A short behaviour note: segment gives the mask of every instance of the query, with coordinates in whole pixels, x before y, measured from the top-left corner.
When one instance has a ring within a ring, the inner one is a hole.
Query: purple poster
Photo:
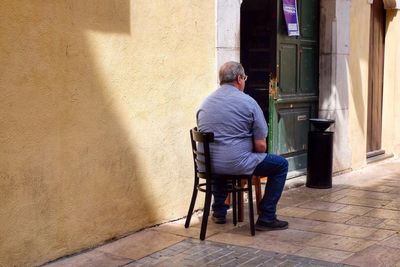
[[[300,35],[298,22],[297,9],[297,4],[296,0],[283,0],[283,9],[289,36],[298,36]]]

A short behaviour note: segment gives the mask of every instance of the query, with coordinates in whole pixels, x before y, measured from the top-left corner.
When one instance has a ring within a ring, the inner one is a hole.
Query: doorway
[[[369,63],[369,73],[368,96],[367,128],[367,158],[371,158],[385,153],[385,151],[381,149],[382,129],[382,110],[383,88],[384,55],[386,17],[386,13],[383,5],[383,1],[374,1],[371,6],[370,29],[370,40]]]
[[[297,0],[297,9],[299,21],[300,36],[289,37],[284,17],[282,0],[244,0],[241,7],[241,35],[240,46],[241,61],[249,77],[246,85],[245,92],[254,98],[262,109],[269,126],[268,147],[268,152],[284,156],[289,161],[289,171],[297,171],[299,175],[304,173],[307,165],[307,139],[309,128],[309,119],[317,116],[318,95],[319,19],[319,0]]]

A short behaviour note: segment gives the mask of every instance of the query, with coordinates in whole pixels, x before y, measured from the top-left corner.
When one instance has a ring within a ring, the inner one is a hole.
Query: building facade
[[[399,109],[395,103],[399,96],[399,87],[398,78],[394,74],[399,65],[398,46],[396,42],[398,35],[398,4],[387,1],[323,1],[297,1],[300,32],[310,31],[311,24],[306,18],[303,26],[301,17],[310,18],[317,23],[318,37],[317,49],[313,48],[315,39],[311,34],[306,41],[290,42],[279,36],[287,33],[284,24],[281,1],[246,0],[242,1],[220,1],[217,6],[217,66],[229,59],[248,61],[247,67],[255,69],[254,73],[264,70],[264,85],[256,85],[248,91],[260,99],[259,104],[267,103],[271,92],[270,74],[272,73],[272,85],[282,92],[282,101],[287,95],[298,102],[298,91],[303,98],[314,96],[307,91],[307,77],[314,75],[318,78],[316,111],[307,106],[303,115],[296,110],[285,125],[285,116],[289,111],[290,105],[279,114],[279,108],[273,107],[277,111],[280,123],[269,122],[272,135],[285,136],[290,131],[292,135],[279,141],[275,147],[270,147],[271,152],[278,153],[284,149],[288,158],[295,158],[296,154],[301,154],[306,139],[296,142],[298,133],[308,131],[308,125],[301,127],[303,118],[315,117],[335,119],[336,123],[329,129],[335,132],[334,145],[334,158],[333,162],[334,172],[338,172],[360,168],[376,158],[388,156],[398,156],[400,140],[398,134]],[[252,36],[251,30],[256,27],[275,28],[275,36],[270,34],[267,38],[272,39],[273,46],[267,43],[261,51],[275,62],[275,69],[271,71],[270,66],[264,65],[260,67],[263,56],[258,56],[258,61],[254,63],[242,43],[248,41],[242,37]],[[257,15],[256,11],[264,7],[265,13],[275,8],[275,13],[268,14],[269,18],[262,17],[248,27],[242,20],[247,18],[242,8],[247,5],[246,9],[254,19]],[[311,60],[316,66],[312,66],[316,74],[310,74],[310,68],[302,68],[302,62],[307,63],[307,47],[310,55],[317,54],[317,60]],[[292,79],[292,73],[295,81],[292,86],[294,93],[285,94],[287,80]],[[295,171],[303,168],[304,163],[296,167],[296,162],[292,162],[293,176],[299,175]],[[288,67],[289,58],[295,58],[293,65],[298,64],[297,69]],[[299,126],[289,130],[288,124],[296,124],[297,119]],[[318,15],[310,12],[317,5]],[[271,103],[263,110],[271,111]],[[268,50],[273,50],[272,56],[266,54]],[[292,54],[286,55],[286,51],[294,50]],[[259,97],[262,89],[264,96]],[[306,76],[302,77],[302,69]],[[278,76],[278,85],[275,84]]]

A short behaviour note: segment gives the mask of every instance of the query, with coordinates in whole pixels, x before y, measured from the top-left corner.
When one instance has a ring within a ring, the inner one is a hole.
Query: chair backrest
[[[211,179],[211,162],[210,149],[209,144],[214,142],[214,134],[211,132],[201,133],[203,132],[198,131],[197,127],[194,127],[190,132],[192,148],[194,164],[195,171],[195,175],[200,178],[207,179]]]

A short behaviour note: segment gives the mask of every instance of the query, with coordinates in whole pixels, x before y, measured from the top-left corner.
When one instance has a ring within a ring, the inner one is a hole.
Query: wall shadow
[[[0,265],[36,265],[106,240],[141,228],[156,216],[156,212],[148,195],[140,159],[135,149],[141,140],[136,140],[127,132],[111,103],[110,92],[114,88],[105,85],[96,65],[95,55],[87,41],[87,31],[126,35],[130,35],[131,11],[134,7],[129,0],[105,1],[96,0],[36,1],[6,1],[0,4],[0,15],[3,19],[0,28],[0,91],[0,143],[2,148],[0,152],[0,245],[1,256]],[[112,95],[119,95],[117,90]]]

